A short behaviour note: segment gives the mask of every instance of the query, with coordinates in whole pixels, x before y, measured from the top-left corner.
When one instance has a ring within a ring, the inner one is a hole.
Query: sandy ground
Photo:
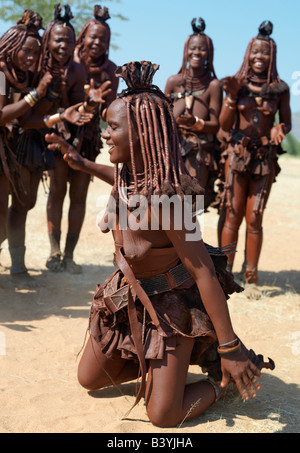
[[[75,276],[68,273],[54,274],[46,271],[45,264],[49,251],[45,218],[46,194],[41,184],[37,205],[28,216],[26,264],[39,286],[29,290],[18,288],[0,288],[0,433],[161,433],[185,434],[191,433],[299,433],[300,414],[299,410],[300,340],[299,308],[300,302],[300,247],[299,243],[300,193],[300,160],[281,157],[282,172],[273,188],[264,219],[265,238],[260,265],[260,281],[264,295],[260,301],[249,301],[242,292],[230,298],[229,305],[235,329],[247,346],[277,362],[275,372],[264,372],[261,389],[256,399],[244,404],[239,397],[228,398],[215,404],[201,416],[172,429],[162,429],[152,426],[148,420],[143,402],[133,409],[128,419],[122,419],[135,400],[135,382],[126,383],[118,389],[113,387],[98,391],[88,392],[79,386],[76,377],[78,360],[76,356],[82,346],[87,326],[90,305],[96,284],[103,281],[111,272],[113,244],[110,235],[104,235],[96,228],[96,218],[110,187],[96,179],[90,186],[86,217],[81,238],[76,251],[76,261],[83,265],[84,274]],[[216,236],[217,214],[212,209],[205,217],[205,241],[217,246]],[[0,274],[0,286],[8,283],[10,260],[6,241],[0,259],[6,270]],[[244,226],[242,226],[234,270],[239,272],[243,258]],[[188,378],[189,382],[201,377],[200,367],[192,366]],[[68,202],[66,198],[64,213],[63,238],[65,234]],[[100,159],[108,159],[105,152]]]

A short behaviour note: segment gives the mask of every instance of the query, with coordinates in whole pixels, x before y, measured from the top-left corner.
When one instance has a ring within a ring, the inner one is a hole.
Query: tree
[[[11,23],[9,26],[13,25],[22,16],[24,9],[28,8],[37,12],[42,16],[44,25],[53,19],[54,9],[54,5],[60,2],[57,0],[1,0],[0,16],[3,20]],[[83,24],[93,16],[94,4],[101,3],[96,1],[92,3],[86,0],[71,0],[63,2],[62,0],[61,4],[70,4],[74,18],[72,22],[76,32],[78,34]],[[129,19],[120,14],[112,14],[110,10],[111,17],[115,17],[121,20],[127,20]],[[105,0],[105,3],[120,3],[120,0]],[[119,35],[116,33],[112,33],[113,38]],[[111,47],[118,48],[113,42]]]

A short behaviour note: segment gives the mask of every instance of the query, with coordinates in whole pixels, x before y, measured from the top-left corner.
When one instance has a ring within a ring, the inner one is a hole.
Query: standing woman
[[[263,231],[262,227],[263,215],[273,182],[280,171],[278,163],[278,154],[282,153],[281,143],[291,128],[291,114],[289,102],[289,88],[279,77],[276,64],[276,44],[270,36],[274,25],[266,21],[260,25],[258,35],[250,40],[244,58],[242,65],[236,75],[224,78],[224,89],[226,93],[220,116],[220,125],[222,129],[230,133],[226,148],[222,155],[225,173],[225,188],[223,196],[223,205],[226,209],[226,214],[224,226],[222,230],[222,245],[237,241],[239,228],[244,216],[246,221],[246,269],[244,275],[247,296],[251,298],[260,298],[260,292],[257,286],[258,279],[257,270],[263,239]],[[233,266],[234,254],[228,256],[229,269]],[[275,124],[275,114],[279,112],[279,124]]]
[[[90,178],[86,173],[70,170],[59,153],[55,153],[55,168],[49,171],[50,181],[50,188],[47,206],[47,221],[50,244],[50,255],[46,263],[49,270],[57,272],[65,269],[73,273],[81,273],[81,267],[74,262],[73,255],[84,220],[86,199]],[[89,114],[93,113],[94,107],[98,105],[95,101],[93,96],[99,93],[89,91],[87,100],[84,91],[86,76],[83,65],[74,61],[73,56],[76,41],[74,28],[71,23],[72,15],[70,8],[66,4],[64,17],[62,14],[61,4],[55,6],[54,20],[47,24],[43,37],[41,76],[48,70],[53,77],[53,82],[49,89],[46,101],[50,106],[49,114],[55,113],[61,108],[65,108],[85,101],[82,111]],[[68,228],[63,255],[60,246],[62,213],[64,200],[66,195],[68,181],[69,189],[70,204],[68,216]],[[64,124],[59,130],[61,134],[77,147],[79,152],[81,147],[80,132],[81,127]]]
[[[174,114],[178,128],[182,155],[186,166],[191,175],[197,178],[200,184],[205,190],[205,205],[206,209],[214,200],[213,183],[217,176],[217,159],[218,161],[216,134],[219,128],[218,118],[221,109],[222,93],[220,83],[216,77],[213,65],[213,42],[204,32],[206,23],[200,17],[198,26],[195,18],[191,21],[193,32],[185,42],[182,66],[178,74],[171,76],[166,83],[165,94],[173,100],[174,106]]]
[[[17,24],[9,29],[0,39],[0,67],[1,75],[6,77],[1,79],[0,108],[0,246],[6,237],[6,226],[8,207],[8,198],[9,192],[21,202],[24,197],[21,179],[21,168],[15,154],[19,126],[16,120],[30,110],[46,94],[47,86],[51,80],[48,73],[43,77],[38,84],[34,84],[34,71],[36,70],[40,54],[41,44],[41,38],[38,32],[42,25],[42,18],[30,9],[26,9]]]
[[[109,52],[111,32],[106,20],[110,19],[108,8],[102,8],[98,5],[94,6],[94,19],[90,19],[83,27],[77,39],[74,55],[74,60],[84,66],[86,71],[87,77],[86,83],[89,87],[92,81],[93,86],[98,87],[105,83],[104,87],[109,87],[109,91],[106,96],[104,102],[100,105],[100,109],[95,113],[93,122],[89,123],[85,128],[85,138],[89,139],[89,146],[94,153],[101,149],[101,140],[100,135],[96,138],[99,141],[95,143],[91,141],[91,135],[96,135],[94,127],[97,127],[96,131],[100,131],[99,126],[100,116],[105,122],[107,108],[113,100],[115,100],[118,87],[118,79],[115,75],[116,66],[109,58]]]
[[[70,107],[57,113],[57,108],[54,90],[57,89],[58,79],[57,73],[61,70],[59,61],[56,66],[50,61],[47,66],[42,68],[37,78],[44,84],[47,79],[47,85],[44,93],[45,97],[36,104],[32,103],[32,109],[23,114],[19,119],[18,139],[15,146],[16,157],[20,167],[22,186],[22,197],[12,192],[12,202],[8,212],[7,227],[7,234],[12,264],[11,269],[11,275],[14,280],[24,284],[36,285],[28,273],[25,263],[25,246],[26,222],[28,211],[34,207],[36,202],[39,183],[42,177],[43,172],[55,168],[55,160],[52,152],[47,149],[44,139],[45,134],[50,128],[56,126],[61,131],[65,121],[79,125],[83,124],[92,116],[77,111],[78,105],[71,106],[83,98],[82,93],[84,77],[80,77],[80,68],[83,75],[85,70],[74,64],[73,70],[77,69],[77,74],[68,79],[68,89],[74,94],[70,99]],[[67,27],[62,34],[55,37],[58,41],[52,44],[60,59],[64,60],[68,51],[66,44],[61,44],[59,40],[69,39],[69,30]],[[44,57],[40,39],[39,55],[41,60]],[[47,27],[45,31],[46,37],[48,32]],[[67,108],[67,102],[63,105]]]
[[[183,221],[186,193],[195,197],[204,192],[197,180],[188,174],[180,156],[176,125],[169,100],[158,88],[152,85],[152,79],[159,66],[143,61],[129,63],[117,69],[116,73],[126,81],[128,87],[109,107],[107,113],[107,128],[103,134],[108,146],[113,167],[92,162],[79,155],[61,138],[53,134],[46,137],[50,147],[61,150],[70,166],[96,176],[113,185],[112,198],[120,209],[114,212],[107,210],[107,216],[111,215],[112,224],[106,216],[101,225],[103,231],[112,230],[115,242],[117,269],[103,285],[99,285],[92,307],[90,321],[90,336],[79,365],[78,374],[79,381],[85,388],[93,390],[135,379],[141,374],[142,378],[136,402],[144,395],[149,418],[154,425],[165,427],[175,426],[200,414],[219,397],[220,387],[210,380],[206,379],[186,385],[189,364],[201,362],[201,366],[220,379],[221,387],[227,386],[231,375],[245,401],[255,396],[260,386],[256,378],[262,367],[273,368],[274,363],[264,363],[262,357],[248,351],[236,336],[231,323],[225,295],[242,289],[233,281],[232,275],[225,270],[226,258],[218,249],[213,249],[211,257],[202,240],[196,235],[187,241],[187,233],[197,233],[197,223],[189,231]],[[155,204],[151,204],[154,195],[162,195],[167,204],[167,223],[163,224],[164,206],[157,210]],[[139,221],[131,224],[132,208],[141,204],[145,209],[139,212]],[[168,198],[175,196],[179,209],[169,209]]]

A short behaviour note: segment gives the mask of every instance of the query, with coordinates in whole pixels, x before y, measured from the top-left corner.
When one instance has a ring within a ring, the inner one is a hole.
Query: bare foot
[[[71,273],[74,274],[81,274],[82,272],[82,266],[75,263],[72,258],[68,257],[64,257],[62,263],[63,267],[66,271]]]
[[[251,299],[256,300],[260,299],[262,295],[261,291],[257,286],[255,283],[246,283],[245,286],[245,294],[248,299]]]

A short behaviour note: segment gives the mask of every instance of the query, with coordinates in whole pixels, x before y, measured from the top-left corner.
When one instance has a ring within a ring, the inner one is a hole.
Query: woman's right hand
[[[43,98],[46,95],[48,86],[52,83],[53,79],[53,76],[49,73],[51,72],[46,72],[42,78],[41,79],[36,89],[37,92],[39,96],[39,98]]]
[[[55,133],[45,134],[45,139],[48,144],[48,148],[52,150],[59,150],[63,154],[63,158],[73,170],[82,170],[84,163],[84,158],[63,138]]]
[[[223,388],[227,386],[230,381],[230,377],[234,380],[237,387],[244,401],[248,401],[249,397],[256,398],[256,391],[262,388],[256,378],[258,377],[261,378],[262,376],[261,372],[248,357],[247,353],[243,349],[241,352],[237,353],[231,358],[221,357],[222,380],[220,386]]]
[[[233,76],[223,78],[223,88],[226,93],[227,94],[228,94],[233,98],[237,98],[239,90],[241,89],[242,85],[242,80],[239,80],[237,79]]]
[[[61,115],[63,120],[64,120],[72,124],[74,124],[78,126],[82,126],[87,123],[90,122],[93,117],[93,113],[84,112],[80,112],[79,109],[83,104],[84,103],[79,103],[66,108],[64,111]]]

